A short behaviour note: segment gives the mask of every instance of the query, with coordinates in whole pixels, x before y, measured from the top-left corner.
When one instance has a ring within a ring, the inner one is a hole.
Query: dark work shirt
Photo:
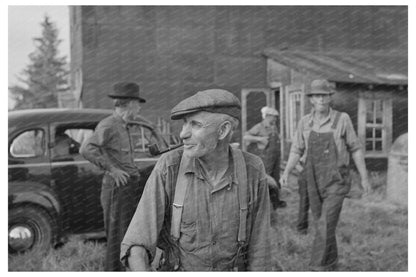
[[[181,269],[187,271],[207,271],[216,270],[225,271],[231,269],[233,260],[238,248],[237,237],[239,225],[238,183],[230,152],[230,167],[221,181],[213,187],[204,176],[198,159],[190,158],[183,156],[185,160],[185,173],[188,177],[189,183],[184,202],[184,208],[180,228],[180,237],[178,243],[180,253]],[[142,197],[121,245],[121,259],[126,264],[131,246],[140,246],[146,249],[150,256],[151,261],[154,257],[160,233],[170,233],[166,224],[166,216],[174,194],[182,150],[175,150],[165,154],[160,158],[148,180]],[[271,249],[272,241],[270,221],[270,203],[264,167],[260,159],[256,156],[243,152],[247,168],[249,201],[249,213],[247,227],[248,241],[247,270],[263,271],[271,269]]]
[[[84,142],[79,152],[89,161],[105,171],[111,171],[111,168],[115,167],[127,172],[131,176],[139,176],[138,168],[134,165],[133,148],[133,144],[130,131],[125,122],[121,117],[114,113],[112,115],[102,120],[97,126],[92,136]]]

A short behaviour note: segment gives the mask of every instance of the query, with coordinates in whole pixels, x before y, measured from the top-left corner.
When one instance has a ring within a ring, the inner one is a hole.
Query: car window
[[[66,134],[70,137],[76,141],[80,144],[81,144],[86,140],[92,136],[94,130],[92,129],[81,128],[73,129],[72,128],[66,130],[65,133]]]
[[[79,154],[79,149],[81,144],[92,135],[93,131],[92,129],[80,128],[65,128],[61,126],[56,128],[54,140],[54,145],[51,151],[53,159],[64,158],[73,155]]]
[[[158,137],[155,132],[154,133],[151,129],[144,126],[138,125],[133,125],[130,127],[130,131],[133,143],[134,151],[136,155],[134,156],[143,156],[139,154],[148,152],[149,146],[152,144],[158,144],[160,148],[160,144],[163,143]],[[162,147],[164,146],[163,144]]]
[[[24,158],[35,157],[43,155],[45,151],[45,137],[43,129],[35,129],[33,130],[29,130],[24,132],[20,134],[12,141],[10,149],[10,154],[15,157]]]

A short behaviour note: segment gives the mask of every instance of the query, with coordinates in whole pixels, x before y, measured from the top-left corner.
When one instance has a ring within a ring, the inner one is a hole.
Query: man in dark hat
[[[108,96],[113,99],[115,108],[112,115],[102,120],[97,126],[92,136],[84,142],[79,152],[89,161],[105,171],[102,183],[101,196],[101,204],[103,208],[105,229],[107,238],[107,246],[105,266],[105,271],[124,271],[124,266],[119,262],[120,244],[140,198],[140,192],[138,191],[139,175],[139,169],[134,165],[133,150],[133,146],[130,137],[130,131],[127,122],[135,117],[140,112],[140,104],[146,101],[139,96],[139,87],[136,83],[120,82],[113,85],[113,91]]]
[[[349,165],[350,153],[361,177],[361,184],[364,192],[368,192],[369,184],[362,147],[353,127],[350,117],[345,113],[334,110],[330,107],[332,96],[335,92],[327,80],[318,79],[311,82],[311,90],[307,94],[313,107],[312,112],[300,119],[292,144],[287,164],[280,181],[283,186],[287,185],[288,175],[298,162],[301,157],[306,153],[306,160],[303,174],[306,181],[309,202],[313,217],[315,229],[315,238],[313,243],[310,264],[312,270],[332,270],[336,268],[338,257],[336,238],[335,232],[344,199],[350,190]]]
[[[167,262],[170,266],[162,270],[205,271],[220,271],[245,270],[266,271],[271,269],[271,251],[273,237],[270,232],[270,202],[264,166],[260,158],[256,156],[231,147],[229,143],[234,129],[238,127],[241,108],[238,98],[226,90],[212,89],[200,92],[182,101],[172,109],[171,116],[173,120],[183,120],[183,126],[180,135],[185,147],[168,152],[161,156],[146,184],[142,198],[121,245],[121,260],[132,270],[150,270],[149,263],[154,259],[157,246],[169,253]]]

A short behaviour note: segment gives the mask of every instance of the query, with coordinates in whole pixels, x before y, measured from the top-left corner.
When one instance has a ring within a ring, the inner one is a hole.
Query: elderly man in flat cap
[[[271,269],[271,247],[273,243],[270,231],[270,202],[264,166],[259,157],[231,147],[229,143],[234,129],[238,126],[240,114],[240,101],[230,92],[218,88],[199,92],[181,102],[172,109],[171,116],[173,120],[184,120],[180,136],[184,144],[183,149],[177,149],[162,155],[148,180],[141,200],[121,245],[121,260],[132,270],[150,270],[149,263],[155,258],[156,246],[164,250],[164,270],[197,271],[221,271],[244,270],[264,271]]]
[[[337,264],[338,256],[335,231],[344,200],[351,187],[348,168],[351,154],[361,178],[361,184],[364,192],[368,191],[369,185],[362,147],[360,142],[355,133],[350,117],[345,113],[334,110],[330,107],[332,96],[335,92],[327,80],[318,79],[311,82],[311,90],[307,94],[313,107],[312,112],[301,119],[298,124],[297,131],[293,139],[287,165],[281,178],[282,185],[287,185],[288,175],[298,162],[301,157],[306,153],[306,162],[304,168],[304,178],[306,179],[307,189],[315,227],[315,238],[313,243],[310,264],[312,270],[322,271],[335,269]]]
[[[286,207],[286,202],[279,199],[280,191],[279,193],[280,188],[278,184],[280,173],[280,137],[277,128],[278,111],[274,108],[265,106],[261,110],[263,120],[255,125],[245,133],[243,138],[245,143],[248,145],[247,150],[249,152],[259,156],[262,160],[265,166],[266,173],[268,176],[270,192],[273,208],[282,208]]]
[[[104,222],[107,239],[107,247],[105,265],[105,271],[124,271],[125,269],[119,260],[120,250],[120,244],[136,208],[141,194],[138,189],[139,171],[134,163],[133,154],[133,146],[130,138],[131,134],[127,122],[135,117],[140,112],[140,104],[146,101],[139,96],[139,87],[136,83],[128,82],[118,82],[113,87],[113,91],[108,96],[113,99],[115,108],[112,115],[102,120],[97,126],[92,137],[85,141],[81,147],[80,152],[86,159],[100,168],[105,172],[102,183],[101,194],[101,203],[104,215]]]

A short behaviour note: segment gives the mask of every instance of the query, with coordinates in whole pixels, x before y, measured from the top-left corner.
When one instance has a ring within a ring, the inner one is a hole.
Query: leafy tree
[[[19,81],[26,85],[24,86],[15,85],[9,88],[11,95],[16,102],[15,109],[42,108],[58,107],[58,93],[68,91],[68,81],[67,77],[69,73],[67,67],[66,56],[58,57],[58,47],[61,41],[58,37],[58,31],[54,24],[46,14],[42,23],[41,21],[42,31],[42,36],[33,39],[36,50],[29,55],[30,63],[21,73],[23,77],[18,76]]]

